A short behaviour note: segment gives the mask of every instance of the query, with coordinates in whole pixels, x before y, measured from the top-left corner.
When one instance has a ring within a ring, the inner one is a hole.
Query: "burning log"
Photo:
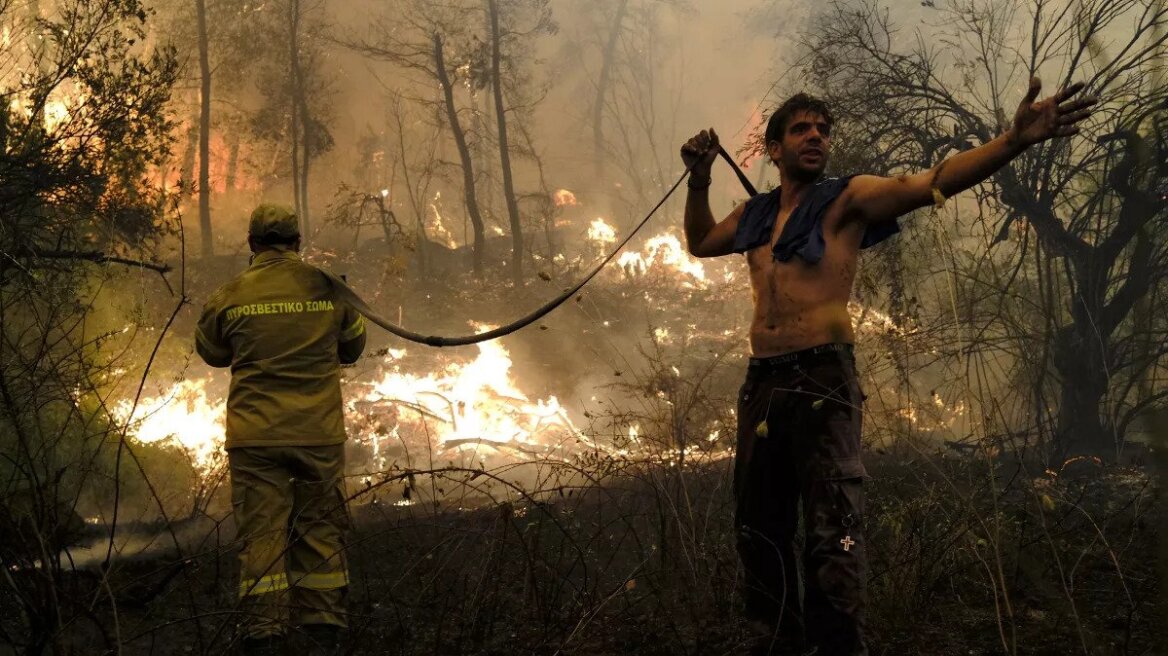
[[[451,449],[467,445],[480,445],[489,446],[499,450],[507,450],[526,455],[537,456],[541,456],[546,455],[545,449],[533,448],[533,445],[512,441],[501,441],[480,437],[468,437],[466,438],[457,438],[444,441],[441,445],[443,449]]]

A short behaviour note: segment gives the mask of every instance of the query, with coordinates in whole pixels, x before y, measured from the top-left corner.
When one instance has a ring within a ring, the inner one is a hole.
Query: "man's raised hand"
[[[692,167],[693,173],[703,177],[709,177],[712,165],[718,154],[719,148],[719,138],[712,127],[707,130],[703,130],[681,146],[681,157],[687,168]]]
[[[1010,130],[1012,139],[1022,146],[1028,146],[1051,138],[1071,136],[1079,131],[1078,123],[1090,116],[1092,111],[1090,107],[1098,102],[1098,98],[1090,97],[1071,99],[1086,86],[1081,82],[1075,83],[1038,102],[1034,102],[1041,89],[1041,81],[1036,77],[1031,77],[1029,91],[1016,112],[1013,125]]]

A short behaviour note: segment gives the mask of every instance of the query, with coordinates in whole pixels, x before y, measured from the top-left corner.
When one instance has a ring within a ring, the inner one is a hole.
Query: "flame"
[[[651,260],[659,260],[664,264],[699,281],[706,281],[705,272],[701,264],[695,259],[689,256],[682,247],[679,239],[671,234],[663,234],[652,238],[646,242],[645,249],[649,254]]]
[[[911,320],[907,323],[911,325],[904,326],[897,324],[891,316],[871,307],[865,307],[854,301],[848,301],[848,311],[856,325],[857,329],[864,329],[892,334],[901,337],[907,337],[916,329],[911,324]]]
[[[362,476],[369,483],[377,472],[393,468],[404,452],[407,467],[423,464],[409,460],[444,461],[466,455],[477,462],[487,456],[499,456],[505,464],[550,457],[571,458],[584,449],[672,465],[698,458],[723,458],[732,456],[730,449],[709,450],[721,437],[719,429],[709,432],[703,445],[661,449],[661,442],[646,438],[639,423],[629,424],[621,447],[601,445],[579,430],[555,395],[535,399],[525,393],[513,375],[513,361],[505,346],[494,340],[477,345],[478,352],[473,359],[460,361],[441,356],[435,371],[419,375],[405,370],[406,349],[389,350],[372,380],[345,382],[346,416],[350,437],[369,457]],[[186,451],[202,477],[209,478],[223,457],[224,403],[208,396],[208,379],[181,381],[163,395],[142,399],[130,418],[132,401],[126,399],[113,406],[113,415],[129,423],[129,435],[142,444],[170,443]]]
[[[464,365],[450,361],[440,373],[419,376],[404,371],[398,361],[380,379],[370,384],[362,399],[364,405],[387,410],[396,407],[397,425],[390,435],[400,440],[403,429],[432,435],[431,441],[439,446],[492,443],[520,447],[552,447],[563,437],[575,437],[580,434],[554,395],[532,401],[511,377],[512,361],[507,350],[497,340],[478,344],[478,356]],[[375,450],[380,449],[380,436],[370,434],[369,439]]]
[[[640,252],[625,252],[618,258],[617,263],[624,276],[628,278],[635,278],[647,275],[652,271],[660,269],[671,275],[681,275],[680,286],[684,288],[703,288],[707,286],[708,281],[704,266],[684,250],[679,239],[671,233],[663,233],[648,239]],[[733,279],[728,276],[727,281]]]
[[[384,361],[388,366],[373,383],[347,382],[345,397],[357,399],[346,406],[350,437],[368,449],[373,462],[384,469],[390,445],[423,438],[432,446],[443,449],[486,446],[507,447],[509,456],[547,455],[578,441],[593,447],[597,446],[577,429],[556,396],[531,399],[512,377],[513,362],[507,350],[497,340],[479,344],[477,357],[468,362],[447,361],[436,374],[417,375],[403,371],[401,360],[408,354],[403,348],[388,351]],[[215,464],[221,461],[224,441],[225,403],[208,395],[206,379],[181,381],[162,395],[141,399],[131,418],[132,399],[118,401],[111,410],[115,418],[129,423],[128,435],[141,444],[169,443],[184,450],[202,475],[209,475]],[[389,415],[396,420],[388,431],[369,430],[370,419]]]
[[[64,100],[56,99],[46,101],[43,114],[45,127],[48,132],[54,132],[56,128],[67,121],[70,116],[70,112],[69,107]]]
[[[952,404],[948,404],[937,394],[933,391],[931,407],[926,403],[919,404],[910,399],[904,407],[895,410],[894,414],[909,422],[914,428],[924,431],[940,431],[953,428],[958,421],[965,415],[967,409],[964,401],[960,400]]]
[[[248,165],[257,155],[246,139],[239,139],[234,143],[235,153],[234,170],[231,170],[233,144],[229,141],[225,132],[212,128],[209,138],[208,187],[216,194],[222,194],[231,191],[262,191],[263,184],[254,167]],[[167,169],[151,171],[148,176],[150,183],[168,190],[177,190],[181,184],[195,185],[197,180],[183,180],[181,168],[173,165]],[[199,128],[197,124],[188,121],[175,123],[172,130],[172,138],[177,142],[185,141],[192,130],[197,134]],[[195,167],[191,173],[199,169],[198,154],[194,153],[192,163]],[[232,189],[228,189],[229,172],[232,179]]]
[[[432,215],[426,226],[427,235],[431,240],[441,242],[447,247],[452,249],[457,248],[457,243],[452,235],[443,224],[441,215],[439,209],[439,205],[441,201],[441,192],[436,192],[433,200],[429,205]]]
[[[617,261],[618,266],[628,278],[646,274],[647,266],[644,258],[639,252],[626,252],[621,254]]]
[[[41,113],[42,120],[46,132],[51,133],[55,132],[57,128],[71,120],[76,112],[83,106],[87,98],[84,94],[77,94],[71,95],[62,89],[58,88],[53,90],[45,101]],[[20,94],[14,94],[9,103],[9,111],[16,114],[20,114],[27,118],[32,118],[33,110],[29,105],[30,99],[24,97]]]
[[[589,239],[596,243],[597,246],[602,247],[615,243],[616,239],[616,232],[614,227],[609,224],[602,218],[598,217],[591,222],[587,235]]]
[[[575,206],[578,204],[577,199],[573,192],[566,189],[558,189],[553,194],[553,201],[556,207]]]
[[[165,394],[141,399],[131,418],[132,399],[121,400],[112,407],[112,415],[119,421],[130,423],[128,433],[135,441],[144,444],[163,443],[179,447],[189,455],[196,469],[205,474],[212,469],[221,456],[224,439],[225,406],[208,398],[205,380],[183,380]]]

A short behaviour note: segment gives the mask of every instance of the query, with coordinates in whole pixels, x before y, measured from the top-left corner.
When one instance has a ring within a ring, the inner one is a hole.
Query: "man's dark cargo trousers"
[[[747,617],[776,629],[774,645],[798,643],[802,633],[817,656],[855,656],[868,654],[863,638],[866,571],[866,542],[863,530],[864,497],[862,482],[865,472],[859,455],[863,397],[850,344],[831,344],[771,358],[752,359],[738,402],[737,454],[734,483],[738,551],[745,571],[743,592]],[[802,499],[804,598],[800,604],[795,544]]]

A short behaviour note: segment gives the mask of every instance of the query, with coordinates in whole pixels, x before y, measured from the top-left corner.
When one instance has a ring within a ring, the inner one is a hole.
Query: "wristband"
[[[703,177],[699,177],[695,174],[691,172],[687,181],[687,185],[690,189],[697,190],[701,190],[709,188],[712,182],[712,178],[708,175]],[[695,179],[699,181],[695,185]]]

